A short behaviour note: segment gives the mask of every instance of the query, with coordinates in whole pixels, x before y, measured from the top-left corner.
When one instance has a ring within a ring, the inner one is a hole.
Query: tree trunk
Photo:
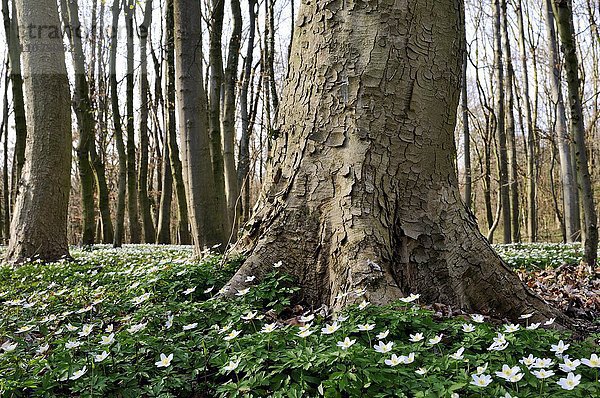
[[[134,123],[134,41],[133,43],[134,29],[133,16],[135,12],[135,0],[129,0],[123,4],[126,4],[125,19],[127,30],[127,38],[126,42],[127,54],[126,93],[126,107],[127,121],[126,125],[127,135],[127,144],[126,148],[127,164],[127,203],[130,237],[130,243],[141,243],[141,230],[138,212],[138,194],[136,164],[135,130]]]
[[[13,19],[9,15],[9,0],[2,0],[2,9],[4,21],[5,36],[7,40],[13,103],[13,108],[15,124],[15,146],[14,150],[15,164],[15,182],[11,204],[17,195],[20,178],[25,161],[25,150],[27,134],[27,126],[23,90],[23,78],[21,72],[21,44],[17,24],[15,0],[12,3],[12,11]]]
[[[510,202],[511,224],[512,242],[520,242],[520,229],[518,179],[517,152],[515,134],[514,101],[514,70],[512,60],[512,55],[510,41],[508,33],[508,13],[506,0],[502,0],[501,6],[502,10],[502,28],[503,46],[506,68],[506,78],[504,83],[505,87],[506,96],[505,117],[506,115],[505,131],[508,149],[508,164],[509,180]]]
[[[113,243],[113,247],[122,247],[124,238],[125,199],[127,184],[127,157],[124,144],[120,110],[119,105],[118,84],[116,74],[116,56],[118,36],[118,22],[120,11],[119,0],[114,0],[112,8],[112,39],[110,47],[110,64],[109,69],[110,80],[111,102],[113,117],[115,142],[118,154],[118,187],[116,217],[116,225]]]
[[[10,196],[8,180],[9,179],[8,170],[8,159],[9,115],[8,92],[10,77],[9,61],[7,59],[4,80],[3,102],[2,109],[2,123],[0,126],[0,140],[4,140],[3,168],[2,205],[4,210],[0,216],[1,220],[0,220],[2,239],[2,244],[7,244],[9,236],[10,221],[9,194]]]
[[[279,113],[280,138],[276,140],[259,209],[247,227],[248,231],[237,247],[251,252],[249,257],[227,286],[230,294],[246,286],[246,277],[252,275],[259,279],[271,271],[273,262],[283,261],[282,270],[298,278],[305,301],[314,305],[324,304],[335,309],[362,299],[346,293],[366,287],[366,299],[376,304],[386,303],[412,292],[418,292],[428,302],[443,302],[472,311],[494,313],[516,318],[524,312],[535,311],[538,318],[556,315],[556,311],[531,293],[494,252],[463,205],[458,187],[454,133],[460,89],[463,42],[461,19],[462,2],[455,0],[409,0],[401,8],[392,3],[333,3],[327,8],[319,7],[319,3],[302,3],[290,60],[290,71]]]
[[[574,139],[578,179],[581,189],[581,198],[583,207],[585,231],[584,242],[584,259],[590,266],[594,267],[596,262],[598,247],[598,233],[597,216],[594,201],[593,190],[588,165],[584,121],[580,94],[579,65],[576,50],[576,40],[573,26],[572,5],[571,0],[555,0],[552,4],[564,53],[564,65],[566,73],[568,87],[571,121],[571,133]]]
[[[90,157],[90,151],[91,143],[94,139],[95,125],[87,75],[81,35],[76,33],[81,27],[79,16],[79,9],[77,0],[71,1],[61,0],[61,7],[66,26],[70,27],[71,31],[66,33],[71,42],[75,82],[73,100],[73,109],[76,115],[79,128],[79,140],[76,150],[81,188],[81,195],[83,214],[82,239],[81,244],[86,245],[93,245],[95,238],[95,229],[96,225],[94,191],[94,175]]]
[[[168,126],[164,133],[163,143],[164,142],[162,165],[162,177],[161,194],[159,208],[157,239],[157,243],[162,244],[168,244],[172,243],[170,230],[171,220],[171,212],[173,189],[173,181],[171,168],[169,158],[170,158],[168,142],[168,136],[169,131]]]
[[[522,6],[522,0],[518,0],[516,12],[517,12],[518,27],[519,31],[520,57],[522,70],[523,86],[523,98],[525,109],[525,114],[527,129],[526,133],[527,137],[527,204],[528,212],[527,233],[531,242],[537,242],[537,186],[536,182],[537,168],[536,160],[538,155],[537,152],[537,140],[536,133],[532,116],[529,86],[529,80],[527,60],[527,51],[524,26]]]
[[[218,210],[214,218],[216,222],[215,227],[215,234],[221,235],[220,242],[223,250],[227,243],[231,230],[228,226],[229,214],[228,216],[225,182],[223,151],[220,126],[221,108],[221,88],[223,81],[222,36],[224,12],[224,0],[211,0],[210,36],[209,59],[210,74],[208,92],[209,120],[212,166],[215,185],[212,194]]]
[[[170,167],[172,172],[177,199],[179,242],[181,244],[191,244],[192,240],[190,232],[188,212],[188,203],[186,190],[183,177],[182,164],[179,155],[179,147],[177,142],[176,115],[175,103],[176,99],[175,78],[175,60],[174,31],[173,0],[167,0],[166,15],[166,54],[167,65],[166,88],[167,93],[166,106],[167,128],[168,132],[167,139],[167,144],[169,149]]]
[[[140,115],[140,163],[138,189],[139,187],[139,201],[144,233],[144,242],[149,243],[155,243],[156,238],[155,231],[148,193],[148,155],[149,147],[148,122],[150,101],[149,90],[149,85],[147,73],[147,43],[151,25],[152,17],[152,0],[146,0],[144,15],[144,20],[139,28],[140,50],[141,63],[140,65],[141,73],[140,94],[141,92]]]
[[[498,169],[500,187],[499,188],[501,205],[503,228],[503,235],[504,243],[511,243],[512,239],[511,227],[510,196],[507,145],[505,125],[505,120],[504,69],[502,57],[502,22],[501,24],[502,16],[500,0],[494,0],[494,23],[495,41],[494,54],[495,82],[497,91],[496,102],[496,137],[498,149],[499,171]]]
[[[257,0],[248,0],[249,22],[249,29],[247,46],[244,69],[240,94],[241,133],[237,172],[238,186],[242,193],[242,219],[244,222],[248,220],[251,206],[250,199],[250,183],[249,179],[250,167],[250,139],[251,133],[250,124],[249,105],[248,101],[249,97],[249,86],[252,79],[252,69],[256,22],[256,15],[255,8],[257,4]]]
[[[223,239],[220,210],[215,194],[215,183],[211,160],[211,142],[207,128],[208,123],[206,111],[207,100],[203,82],[202,69],[202,49],[200,45],[202,34],[200,22],[200,8],[197,0],[174,0],[174,22],[176,65],[175,72],[176,76],[175,83],[178,105],[178,119],[181,136],[181,147],[184,179],[188,203],[188,209],[196,255],[200,255],[203,248],[221,244]]]
[[[238,185],[235,163],[235,129],[236,93],[238,64],[242,30],[242,17],[241,13],[240,0],[231,0],[231,9],[233,17],[233,29],[229,44],[228,50],[227,63],[224,78],[224,102],[222,120],[222,138],[225,182],[225,186],[227,201],[228,229],[234,232],[230,234],[234,240],[236,239],[238,222],[240,215],[239,207],[237,205],[240,191]]]
[[[463,53],[462,79],[461,96],[462,101],[461,103],[463,132],[464,180],[464,203],[467,208],[471,209],[472,187],[472,178],[470,142],[469,119],[468,96],[468,82],[467,78],[468,60],[468,53],[466,49]],[[463,39],[466,45],[466,28],[463,33]]]
[[[67,236],[67,227],[71,163],[71,119],[70,96],[62,37],[54,38],[44,35],[26,35],[23,39],[24,50],[22,54],[25,97],[28,132],[24,167],[21,180],[21,185],[15,206],[11,228],[11,237],[6,257],[9,262],[20,263],[32,258],[38,258],[44,261],[56,261],[69,255]],[[34,3],[24,0],[18,0],[16,6],[18,19],[20,26],[61,26],[56,0],[39,0]]]

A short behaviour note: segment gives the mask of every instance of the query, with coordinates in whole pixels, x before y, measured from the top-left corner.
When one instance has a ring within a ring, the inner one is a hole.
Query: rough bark
[[[225,183],[225,187],[227,203],[228,225],[228,230],[233,231],[231,235],[234,241],[237,233],[238,220],[240,216],[240,210],[242,208],[237,206],[240,192],[238,187],[237,174],[235,163],[235,131],[236,93],[239,53],[241,44],[242,24],[242,17],[240,4],[240,0],[231,0],[231,10],[233,18],[233,28],[228,48],[227,62],[224,77],[223,110],[221,131],[222,129],[222,139]]]
[[[270,271],[274,262],[283,261],[282,270],[297,277],[305,300],[314,305],[324,304],[336,309],[362,298],[341,294],[366,287],[366,299],[374,303],[385,303],[412,292],[418,292],[428,302],[443,302],[473,311],[506,315],[515,318],[527,311],[536,311],[538,318],[555,315],[555,311],[529,291],[494,252],[463,205],[458,187],[454,133],[460,89],[463,44],[461,22],[462,2],[458,0],[410,0],[399,6],[395,3],[332,2],[326,3],[304,2],[300,8],[290,63],[290,71],[279,113],[280,138],[275,142],[272,165],[269,169],[259,208],[237,248],[249,251],[250,255],[228,285],[230,294],[246,286],[245,280],[250,274],[260,278]]]
[[[113,243],[113,247],[121,247],[123,242],[125,229],[124,227],[125,209],[127,182],[127,157],[125,149],[119,105],[118,85],[116,73],[116,56],[118,36],[118,22],[120,11],[119,0],[114,0],[112,7],[112,38],[110,48],[109,76],[111,96],[111,104],[113,116],[114,132],[116,146],[118,154],[118,184],[115,233]]]
[[[496,136],[499,168],[498,169],[500,187],[499,188],[503,227],[503,237],[504,243],[511,243],[512,239],[511,227],[510,196],[507,144],[505,125],[505,110],[504,69],[502,55],[502,22],[501,24],[502,16],[500,0],[494,0],[494,55],[495,83],[497,91],[496,100]]]
[[[15,172],[15,181],[11,204],[16,197],[22,170],[25,162],[25,150],[27,134],[27,126],[23,90],[23,79],[21,71],[21,41],[19,35],[17,24],[15,2],[12,2],[12,12],[13,18],[10,18],[9,11],[9,0],[2,0],[2,10],[4,21],[5,36],[7,40],[13,103],[13,108],[15,124],[15,143],[14,154],[15,162],[14,166]]]
[[[48,35],[25,35],[22,39],[24,50],[22,54],[24,86],[28,132],[26,147],[25,162],[11,226],[11,237],[6,256],[7,262],[20,263],[30,258],[38,258],[44,261],[55,261],[69,256],[67,237],[67,218],[70,187],[71,147],[71,119],[70,96],[62,37],[52,38]],[[56,0],[40,0],[33,3],[26,0],[16,0],[17,16],[20,26],[49,26],[61,27]]]
[[[0,139],[4,141],[3,148],[4,151],[3,156],[2,204],[3,208],[1,224],[2,226],[2,244],[6,244],[8,242],[10,230],[10,200],[10,196],[8,180],[9,180],[8,167],[8,143],[9,131],[8,124],[9,114],[8,89],[10,78],[9,61],[7,60],[5,67],[4,85],[2,113],[3,114],[2,123],[0,126]]]
[[[90,157],[90,149],[95,133],[95,124],[87,74],[81,34],[76,33],[81,30],[78,1],[71,1],[61,0],[61,8],[66,24],[72,30],[67,33],[72,49],[72,53],[75,83],[72,104],[76,116],[79,129],[79,138],[76,150],[81,189],[81,195],[83,215],[83,222],[81,244],[86,245],[93,245],[95,240],[96,219],[95,214],[94,181],[94,174]]]
[[[469,119],[468,96],[468,83],[467,79],[468,59],[468,53],[466,48],[463,54],[461,97],[462,120],[463,130],[463,153],[464,161],[463,165],[464,171],[464,202],[467,208],[471,209],[472,185],[472,178],[471,157],[470,140]],[[466,28],[463,33],[464,37],[463,39],[466,44]]]
[[[144,15],[144,19],[139,28],[140,52],[141,61],[140,66],[140,91],[141,95],[140,114],[140,150],[139,179],[138,183],[139,193],[139,202],[144,234],[144,242],[149,243],[155,243],[156,239],[156,232],[154,226],[148,191],[148,156],[149,146],[148,123],[150,101],[148,76],[147,69],[147,44],[152,18],[152,0],[146,0]]]
[[[575,142],[574,146],[579,184],[581,188],[581,199],[584,216],[585,235],[583,240],[584,250],[584,259],[590,266],[594,267],[596,262],[598,247],[598,230],[597,215],[594,202],[594,196],[589,169],[585,133],[584,120],[580,92],[579,63],[576,50],[576,40],[573,25],[572,4],[571,0],[555,0],[552,4],[564,55],[564,66],[566,74],[569,96],[571,133]]]
[[[175,75],[175,60],[174,31],[173,0],[168,0],[166,10],[166,58],[167,64],[166,87],[167,94],[166,103],[166,111],[168,135],[167,143],[169,150],[170,167],[172,171],[177,200],[179,244],[191,244],[192,241],[189,224],[187,195],[183,177],[182,164],[179,154],[179,148],[177,140],[176,119],[175,100],[176,102]]]
[[[223,235],[220,226],[221,216],[215,194],[215,181],[211,161],[211,140],[207,129],[208,123],[206,110],[207,100],[204,89],[201,60],[202,56],[202,37],[199,2],[195,0],[174,0],[174,38],[176,62],[175,67],[175,84],[178,106],[178,122],[181,135],[181,146],[183,173],[192,234],[197,256],[206,247],[222,243]]]

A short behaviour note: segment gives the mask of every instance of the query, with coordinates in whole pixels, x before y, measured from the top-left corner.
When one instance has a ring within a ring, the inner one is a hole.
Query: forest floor
[[[0,397],[210,397],[214,396],[283,397],[516,397],[600,397],[598,346],[599,332],[588,333],[584,340],[554,329],[552,319],[532,324],[527,313],[515,324],[477,314],[462,314],[437,305],[421,306],[418,293],[386,307],[374,307],[365,301],[334,316],[304,308],[293,300],[297,289],[291,279],[280,272],[276,263],[265,281],[252,280],[230,300],[221,299],[218,292],[239,266],[239,260],[224,262],[220,256],[210,255],[201,261],[190,261],[191,248],[172,246],[161,247],[140,245],[117,250],[102,245],[90,250],[73,250],[75,261],[52,264],[30,263],[16,270],[0,265]],[[599,270],[580,266],[581,251],[574,245],[538,244],[496,246],[497,251],[530,287],[574,317],[587,320],[590,325],[599,326]],[[347,294],[363,295],[361,290]]]

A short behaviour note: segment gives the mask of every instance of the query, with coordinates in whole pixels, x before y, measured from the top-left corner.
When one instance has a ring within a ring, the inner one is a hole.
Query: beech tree
[[[525,312],[556,316],[555,310],[531,292],[494,252],[463,203],[458,187],[454,137],[464,49],[462,2],[455,0],[408,0],[399,5],[393,2],[366,3],[358,2],[303,2],[299,12],[290,56],[289,73],[278,112],[277,138],[272,147],[273,160],[269,167],[258,210],[250,221],[236,249],[247,252],[247,260],[227,285],[229,295],[244,287],[247,276],[261,277],[271,270],[273,263],[283,261],[282,269],[299,280],[304,300],[314,305],[326,305],[335,309],[361,299],[348,292],[366,288],[366,299],[378,305],[418,291],[427,302],[442,302],[468,310],[517,317]]]
[[[67,239],[67,218],[70,187],[71,153],[71,117],[70,98],[62,36],[56,37],[43,30],[22,36],[22,66],[26,115],[28,130],[24,166],[11,226],[11,237],[6,257],[8,261],[17,263],[36,257],[46,261],[54,261],[69,255]],[[16,0],[18,23],[22,26],[38,26],[61,31],[61,27],[56,0],[39,0],[35,2]]]

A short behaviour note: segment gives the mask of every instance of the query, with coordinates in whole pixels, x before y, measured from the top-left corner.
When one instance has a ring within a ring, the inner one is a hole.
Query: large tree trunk
[[[183,168],[183,174],[188,202],[188,209],[193,239],[197,256],[206,247],[222,243],[223,236],[220,222],[222,214],[215,194],[215,182],[211,159],[211,141],[209,137],[207,113],[207,98],[204,90],[201,61],[202,57],[201,38],[200,11],[199,2],[195,0],[174,0],[174,38],[176,63],[175,72],[176,76],[175,83],[178,106],[178,120],[181,137],[181,148]]]
[[[85,60],[81,36],[75,33],[81,26],[79,19],[79,9],[77,0],[71,1],[61,0],[61,8],[66,26],[70,26],[73,31],[68,34],[72,48],[72,52],[75,81],[75,88],[73,98],[73,108],[76,115],[79,128],[79,140],[76,150],[81,189],[81,196],[83,212],[83,223],[81,244],[86,245],[93,245],[95,238],[95,229],[96,225],[94,191],[94,174],[90,157],[90,150],[91,144],[94,139],[95,123],[93,115],[93,108],[89,91],[89,84],[87,78]]]
[[[564,53],[564,64],[567,80],[571,120],[571,133],[575,142],[575,150],[578,179],[581,189],[581,199],[583,208],[585,232],[584,241],[584,259],[591,267],[595,266],[598,248],[598,233],[597,216],[594,201],[594,196],[588,164],[583,113],[580,94],[579,65],[576,49],[576,40],[573,26],[572,5],[571,0],[555,0],[552,4]]]
[[[140,91],[141,95],[140,114],[140,163],[138,189],[139,187],[139,201],[144,233],[144,242],[149,243],[155,243],[156,238],[155,231],[148,192],[148,157],[149,143],[148,126],[149,108],[151,103],[149,93],[149,84],[147,72],[147,44],[152,18],[152,0],[146,0],[144,15],[144,19],[139,29],[140,49],[141,65],[140,63],[141,74]]]
[[[324,7],[317,2],[303,3],[299,13],[290,62],[290,71],[279,113],[279,137],[273,149],[273,163],[269,169],[259,208],[238,248],[248,250],[250,255],[228,285],[230,294],[245,286],[246,276],[262,277],[271,270],[273,262],[283,261],[283,270],[297,278],[305,300],[314,305],[324,304],[336,309],[363,298],[341,294],[361,288],[367,288],[367,299],[374,303],[386,303],[412,292],[419,292],[428,302],[444,302],[473,311],[494,313],[516,317],[534,309],[539,316],[554,315],[555,311],[529,291],[494,252],[467,211],[460,197],[455,164],[456,152],[453,136],[460,90],[463,43],[461,22],[462,2],[457,0],[409,0],[400,7],[393,3],[376,3],[333,2]]]
[[[120,0],[114,0],[112,7],[112,37],[110,49],[110,62],[109,67],[111,99],[111,104],[113,116],[114,132],[115,139],[118,155],[118,184],[115,233],[113,243],[113,247],[121,247],[124,239],[125,198],[127,185],[127,157],[125,149],[119,105],[118,85],[116,73],[116,58],[118,35],[118,22],[120,11]]]
[[[463,165],[464,169],[464,201],[467,208],[471,209],[472,199],[472,176],[471,159],[470,140],[469,119],[468,96],[468,82],[467,78],[468,62],[468,53],[466,49],[463,53],[462,79],[461,96],[462,123],[463,131],[463,153],[464,161]],[[466,34],[466,29],[463,29],[463,35],[467,35]],[[462,37],[466,44],[466,36]]]
[[[34,257],[45,261],[55,261],[69,255],[67,236],[67,218],[70,187],[71,147],[71,117],[69,83],[67,77],[63,47],[62,36],[57,39],[44,35],[26,35],[22,38],[25,51],[22,54],[28,133],[26,147],[25,162],[11,226],[11,238],[7,252],[7,261],[18,263]],[[26,0],[18,0],[16,5],[18,19],[20,26],[61,26],[56,0],[39,0],[34,3]]]

